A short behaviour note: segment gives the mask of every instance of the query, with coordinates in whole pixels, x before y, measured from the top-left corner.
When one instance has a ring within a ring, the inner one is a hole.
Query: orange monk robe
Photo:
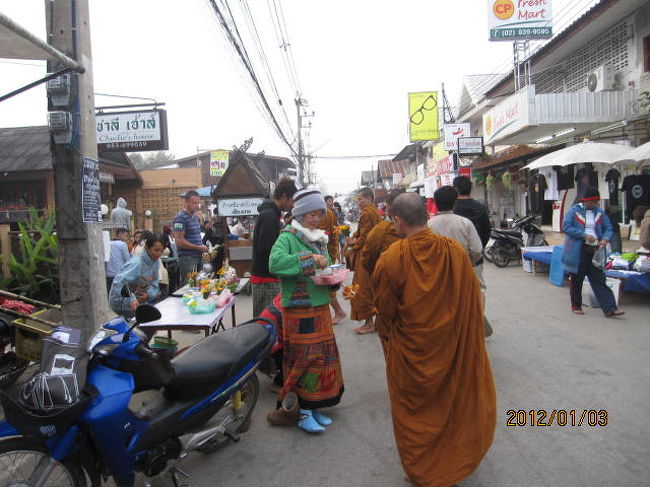
[[[328,253],[333,264],[336,261],[338,256],[339,242],[338,220],[333,210],[327,208],[326,214],[319,224],[318,228],[324,230],[328,235]]]
[[[394,244],[379,258],[372,276],[378,309],[380,333],[388,337],[386,351],[387,377],[396,442],[403,466],[412,484],[417,487],[449,487],[472,473],[477,468],[493,441],[496,418],[496,400],[493,378],[484,342],[482,302],[479,283],[464,249],[453,240],[437,235],[426,229]]]
[[[361,258],[368,273],[372,274],[377,261],[381,254],[393,243],[399,239],[392,222],[390,221],[381,221],[371,230],[367,236],[363,249],[361,251]]]
[[[353,248],[356,254],[355,261],[353,283],[359,285],[359,290],[355,296],[351,301],[351,319],[358,321],[363,321],[376,315],[376,309],[374,305],[374,296],[369,274],[364,265],[362,252],[366,242],[367,237],[371,230],[381,221],[381,217],[377,209],[374,205],[370,205],[362,210],[359,220],[358,228],[354,235],[355,241]]]

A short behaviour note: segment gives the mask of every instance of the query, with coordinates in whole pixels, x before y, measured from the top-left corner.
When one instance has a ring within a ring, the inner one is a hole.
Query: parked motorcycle
[[[531,246],[543,246],[548,245],[543,231],[534,221],[539,215],[534,213],[514,221],[512,229],[508,230],[492,228],[490,236],[490,241],[486,247],[485,251],[485,258],[490,262],[494,263],[497,267],[504,268],[514,259],[521,260],[521,248]]]
[[[111,476],[119,487],[133,486],[136,471],[151,477],[168,472],[177,487],[184,473],[176,464],[192,451],[210,453],[240,439],[240,434],[248,430],[259,393],[259,383],[255,370],[277,340],[276,330],[271,322],[259,319],[207,337],[173,358],[149,348],[146,336],[138,328],[138,324],[160,319],[160,313],[154,306],[142,305],[137,309],[135,321],[131,326],[121,317],[110,321],[90,341],[89,349],[92,353],[87,369],[85,397],[62,416],[40,419],[32,414],[7,406],[7,391],[1,383],[6,420],[0,423],[0,485],[21,486],[86,486],[86,474],[94,486],[99,486]],[[152,389],[153,398],[140,407],[128,406],[135,392]],[[36,364],[17,372],[23,374],[15,381],[14,389],[35,373],[29,372]]]

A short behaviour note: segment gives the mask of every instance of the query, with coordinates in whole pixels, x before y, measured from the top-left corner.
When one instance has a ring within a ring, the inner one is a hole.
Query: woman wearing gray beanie
[[[298,427],[310,433],[319,433],[332,423],[332,419],[320,413],[318,409],[337,405],[344,391],[340,362],[329,309],[329,287],[316,285],[310,277],[316,274],[317,270],[326,268],[330,263],[327,247],[328,237],[324,231],[317,228],[326,211],[326,204],[320,191],[315,188],[307,188],[295,193],[292,214],[294,218],[291,224],[283,230],[274,245],[269,260],[269,270],[281,280],[283,339],[283,365],[284,385],[278,397],[279,405],[289,392],[295,392],[299,398],[300,412]],[[283,409],[279,409],[272,414],[282,414]]]

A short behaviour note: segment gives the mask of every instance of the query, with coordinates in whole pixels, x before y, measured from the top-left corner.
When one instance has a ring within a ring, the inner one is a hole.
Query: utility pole
[[[70,113],[72,136],[66,144],[51,138],[55,187],[56,219],[56,228],[59,245],[61,296],[64,323],[68,326],[80,329],[87,339],[109,315],[104,264],[104,249],[101,223],[85,223],[82,211],[82,196],[83,169],[85,157],[97,160],[97,152],[92,62],[90,38],[88,0],[45,0],[48,31],[48,43],[83,65],[84,73],[71,73],[69,80],[69,101],[55,103],[53,96],[48,96],[48,108],[61,114]],[[48,72],[57,71],[57,61],[49,61]],[[86,173],[86,183],[98,187],[100,181],[89,181]]]
[[[295,98],[295,102],[297,111],[297,125],[298,147],[298,161],[299,169],[298,174],[299,182],[301,186],[305,186],[305,163],[304,150],[302,136],[302,120],[301,109],[303,100],[301,98],[299,92]]]

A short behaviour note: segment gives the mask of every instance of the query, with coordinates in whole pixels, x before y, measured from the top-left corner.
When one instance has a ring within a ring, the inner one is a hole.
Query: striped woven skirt
[[[279,395],[280,402],[288,392],[293,391],[298,395],[301,407],[305,409],[315,409],[334,406],[339,403],[344,390],[339,354],[333,330],[329,305],[307,308],[284,308],[282,315],[283,339],[283,365],[284,385]]]

